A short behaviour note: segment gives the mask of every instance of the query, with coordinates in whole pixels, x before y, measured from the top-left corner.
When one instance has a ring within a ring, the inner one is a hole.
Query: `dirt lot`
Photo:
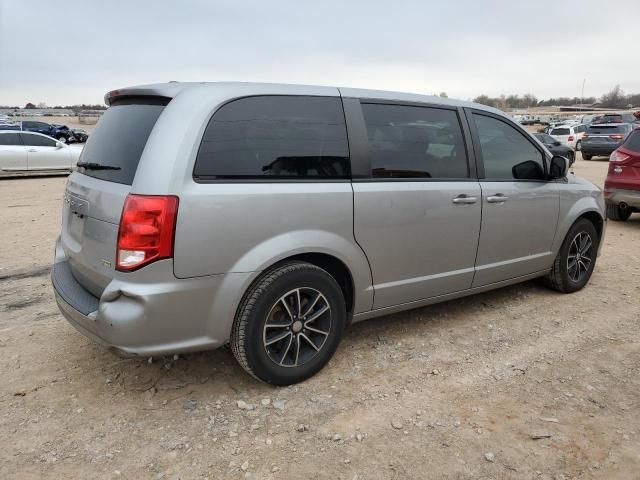
[[[357,324],[350,328],[332,363],[316,377],[296,387],[275,388],[256,382],[241,370],[228,349],[165,359],[119,359],[77,333],[57,312],[47,274],[58,229],[65,178],[0,180],[0,409],[0,479],[29,478],[217,479],[222,478],[405,479],[448,478],[501,479],[640,478],[640,214],[624,224],[610,222],[602,255],[590,284],[582,292],[563,296],[532,282],[464,299]],[[602,185],[607,162],[578,160],[575,171]]]

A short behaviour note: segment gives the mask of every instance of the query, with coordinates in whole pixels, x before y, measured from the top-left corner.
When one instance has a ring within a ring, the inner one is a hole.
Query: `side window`
[[[34,128],[34,122],[28,121],[23,121],[22,123],[22,127],[25,128]]]
[[[372,154],[371,158],[372,178],[421,178],[454,179],[467,178],[469,174],[466,151],[460,124],[456,111],[428,107],[362,103],[362,108],[367,130],[367,134]]]
[[[22,146],[22,143],[17,133],[2,133],[0,136],[0,145],[5,146]]]
[[[511,180],[516,179],[545,180],[544,162],[542,153],[515,128],[504,122],[494,118],[473,113],[473,117],[479,136],[486,179],[500,179]]]
[[[36,135],[25,133],[21,133],[20,135],[23,141],[24,145],[29,146],[52,147],[56,147],[56,142],[54,139],[50,138],[40,135]]]
[[[222,106],[214,115],[206,128],[194,167],[194,177],[215,179],[296,179],[300,178],[333,179],[350,178],[349,154],[345,122],[341,99],[335,97],[274,96],[258,96],[239,99]]]

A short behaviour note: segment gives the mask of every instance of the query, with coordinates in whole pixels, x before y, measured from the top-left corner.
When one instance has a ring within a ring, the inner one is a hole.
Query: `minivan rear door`
[[[421,104],[417,105],[362,99],[358,109],[346,106],[355,99],[345,99],[345,110],[351,117],[350,145],[363,144],[365,170],[354,174],[354,236],[369,258],[374,284],[374,308],[382,308],[411,302],[469,289],[472,284],[481,218],[480,186],[475,174],[473,158],[468,152],[459,111],[456,107]],[[357,151],[352,150],[352,164],[359,168]],[[357,139],[358,123],[363,123],[361,141]]]
[[[81,167],[69,177],[64,200],[63,219],[61,243],[69,262],[74,276],[81,284],[98,297],[114,275],[118,229],[124,202],[131,189],[139,161],[155,123],[168,103],[168,99],[157,97],[136,97],[119,100],[115,100],[99,121],[83,150],[78,163]]]

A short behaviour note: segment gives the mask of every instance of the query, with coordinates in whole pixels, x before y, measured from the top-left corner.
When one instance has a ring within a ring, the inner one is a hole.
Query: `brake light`
[[[569,143],[570,142],[574,140],[574,136],[572,135],[571,134],[568,138]]]
[[[120,223],[118,237],[116,257],[116,270],[127,272],[136,270],[157,260],[173,257],[174,234],[179,200],[177,196],[147,196],[130,194],[126,198]]]
[[[610,156],[609,162],[614,163],[619,163],[624,162],[630,158],[631,158],[631,156],[621,152],[617,150],[615,150]]]
[[[612,134],[614,135],[609,135],[609,138],[615,139],[619,140],[624,138],[624,135],[618,134]]]

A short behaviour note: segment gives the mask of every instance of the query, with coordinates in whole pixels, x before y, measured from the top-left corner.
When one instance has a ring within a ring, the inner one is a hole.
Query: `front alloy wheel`
[[[569,253],[567,257],[567,272],[572,281],[579,283],[589,271],[593,256],[593,241],[588,232],[580,232],[575,236],[570,245],[569,249]]]
[[[582,289],[590,279],[594,269],[600,239],[594,224],[588,218],[579,218],[569,230],[549,272],[545,277],[545,281],[548,286],[563,293],[571,293]]]

